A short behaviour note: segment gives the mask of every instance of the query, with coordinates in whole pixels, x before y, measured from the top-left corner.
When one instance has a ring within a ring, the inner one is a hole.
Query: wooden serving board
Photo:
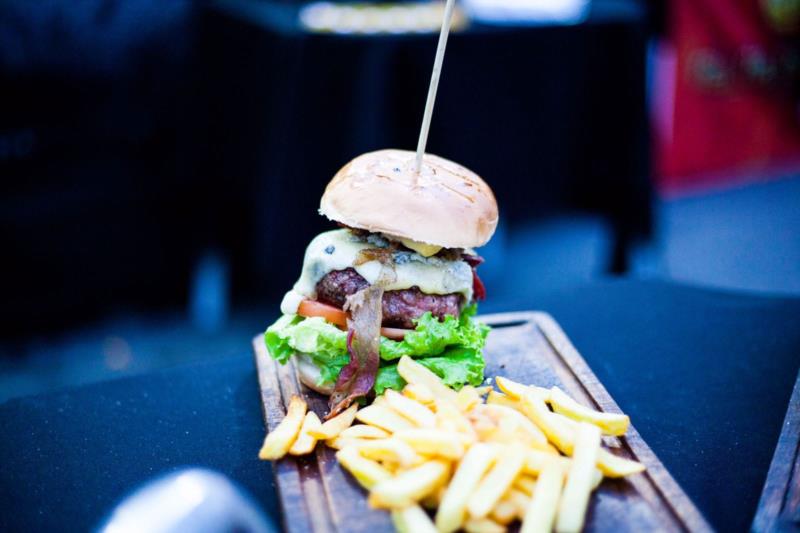
[[[483,315],[479,319],[493,327],[484,352],[487,377],[501,375],[517,381],[547,387],[557,385],[581,403],[602,411],[619,412],[619,408],[558,325],[548,314],[538,312]],[[639,461],[646,465],[648,471],[622,480],[605,479],[593,496],[587,515],[586,531],[618,532],[689,531],[713,531],[703,517],[637,432],[632,425],[624,438],[603,438],[612,453]],[[274,468],[283,514],[284,529],[292,533],[321,532],[358,532],[379,533],[393,531],[388,512],[369,508],[364,490],[337,463],[332,449],[320,444],[313,455],[298,458],[290,457],[277,461]],[[321,416],[327,410],[327,399],[299,384],[293,364],[281,365],[269,357],[260,334],[253,341],[267,429],[272,431],[284,416],[290,397],[296,393],[305,396],[311,409]]]
[[[794,386],[780,436],[775,451],[752,526],[752,532],[800,531],[800,373]]]

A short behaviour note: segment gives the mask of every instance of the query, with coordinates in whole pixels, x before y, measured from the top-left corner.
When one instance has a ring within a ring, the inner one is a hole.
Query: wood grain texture
[[[557,385],[581,403],[602,411],[620,412],[619,408],[555,321],[545,313],[523,312],[486,315],[479,318],[493,327],[485,351],[487,377],[502,375],[517,381],[548,387]],[[613,454],[640,461],[647,466],[647,472],[622,480],[604,480],[592,499],[587,516],[586,531],[612,532],[667,531],[713,531],[705,520],[632,425],[623,438],[604,437],[604,442]],[[379,533],[393,530],[388,513],[368,508],[363,490],[336,463],[333,451],[320,444],[314,455],[306,458],[284,458],[275,464],[275,473],[286,530],[292,533],[341,531]],[[302,394],[307,398],[310,408],[322,416],[327,409],[327,399],[300,385],[292,363],[282,366],[268,356],[260,334],[253,342],[267,427],[271,431],[283,417],[292,394]]]
[[[751,529],[755,532],[792,531],[800,531],[800,373],[795,383],[776,449],[772,460]]]

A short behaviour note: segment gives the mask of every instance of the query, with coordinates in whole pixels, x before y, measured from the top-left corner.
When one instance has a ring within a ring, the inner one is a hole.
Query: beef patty
[[[445,315],[459,315],[463,297],[458,293],[443,295],[424,294],[418,287],[414,286],[410,289],[386,291],[383,296],[382,303],[383,325],[389,327],[397,327],[410,329],[414,328],[413,320],[428,312],[442,320]],[[317,299],[321,302],[341,308],[345,305],[346,297],[368,286],[368,282],[352,268],[329,272],[316,284]]]

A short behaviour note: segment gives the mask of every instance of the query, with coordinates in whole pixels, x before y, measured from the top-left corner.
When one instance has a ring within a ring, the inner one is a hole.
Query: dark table
[[[484,310],[543,309],[553,314],[623,410],[630,414],[637,429],[714,527],[722,531],[744,531],[752,520],[800,362],[800,300],[719,292],[662,283],[621,281],[547,294],[522,302],[495,302]],[[0,455],[2,459],[0,531],[88,530],[130,490],[154,476],[188,465],[203,466],[222,472],[246,488],[273,517],[277,517],[270,465],[256,459],[264,432],[256,374],[247,338],[243,338],[241,356],[9,402],[0,407]]]

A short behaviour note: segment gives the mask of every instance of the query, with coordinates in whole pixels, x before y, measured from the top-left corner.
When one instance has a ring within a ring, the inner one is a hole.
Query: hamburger
[[[354,401],[389,388],[400,390],[405,385],[395,365],[403,355],[411,356],[456,389],[466,384],[479,385],[483,380],[484,363],[482,351],[489,328],[474,319],[478,300],[485,298],[485,289],[475,269],[483,260],[473,250],[491,239],[498,221],[498,208],[491,189],[478,175],[451,161],[426,153],[419,172],[415,171],[415,152],[399,150],[382,150],[361,155],[344,166],[331,180],[322,197],[319,212],[341,227],[316,235],[307,248],[300,277],[281,302],[282,316],[266,330],[265,341],[270,355],[283,364],[293,357],[301,383],[329,397],[332,417]]]

